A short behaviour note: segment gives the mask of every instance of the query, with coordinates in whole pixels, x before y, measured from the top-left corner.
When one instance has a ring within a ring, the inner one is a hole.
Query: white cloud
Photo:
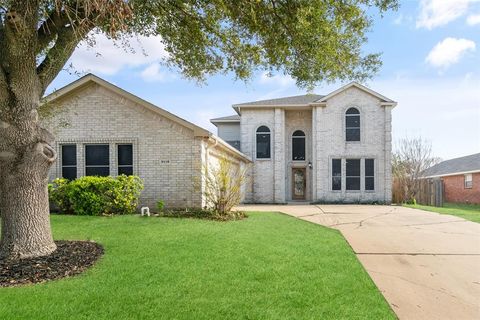
[[[458,18],[466,13],[470,4],[479,0],[421,0],[420,5],[420,12],[416,22],[416,27],[419,28],[423,27],[429,29],[444,25]]]
[[[71,58],[68,64],[72,64],[75,70],[81,72],[92,72],[107,75],[114,75],[124,68],[141,66],[164,60],[168,55],[164,48],[160,37],[143,37],[145,36],[132,37],[127,39],[130,46],[126,48],[122,48],[121,43],[116,43],[102,34],[93,35],[96,44],[92,47],[85,41],[78,46]]]
[[[435,45],[426,58],[426,62],[435,67],[446,68],[453,64],[457,63],[464,54],[469,51],[475,51],[477,45],[473,41],[466,39],[462,39],[452,38],[448,37],[443,40]]]
[[[140,74],[141,77],[144,81],[149,82],[164,82],[168,80],[173,78],[173,75],[171,73],[167,72],[161,70],[162,66],[162,65],[157,62],[154,62],[146,67]]]
[[[271,75],[267,72],[265,72],[261,74],[259,81],[261,84],[265,84],[278,86],[283,87],[287,87],[295,85],[296,81],[289,75],[275,74],[277,75]]]
[[[468,25],[473,26],[479,24],[480,24],[480,14],[472,14],[474,15],[470,15],[467,17],[467,21],[466,21]]]

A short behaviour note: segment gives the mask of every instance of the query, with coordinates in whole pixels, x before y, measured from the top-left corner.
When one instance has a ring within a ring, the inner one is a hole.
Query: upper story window
[[[133,175],[133,148],[132,144],[119,144],[117,147],[117,151],[118,171],[118,175],[122,175],[123,174],[128,176]]]
[[[347,110],[345,115],[346,131],[346,141],[360,141],[360,114],[359,110],[353,107]]]
[[[465,174],[464,177],[464,187],[467,188],[472,188],[473,186],[473,179],[472,174]]]
[[[271,136],[270,129],[265,126],[261,126],[257,129],[256,134],[256,158],[259,159],[270,159],[271,155]]]
[[[61,161],[62,177],[69,180],[75,180],[77,177],[77,157],[76,152],[77,148],[75,144],[66,144],[61,146]]]
[[[302,130],[298,130],[293,133],[292,138],[292,160],[295,161],[304,161],[305,159],[305,134]]]
[[[93,144],[91,145],[85,145],[85,172],[87,176],[110,176],[110,167],[109,144]]]

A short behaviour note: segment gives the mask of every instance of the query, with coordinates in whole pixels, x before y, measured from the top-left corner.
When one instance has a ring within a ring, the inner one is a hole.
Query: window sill
[[[273,159],[271,158],[257,158],[254,160],[259,161],[269,161]]]

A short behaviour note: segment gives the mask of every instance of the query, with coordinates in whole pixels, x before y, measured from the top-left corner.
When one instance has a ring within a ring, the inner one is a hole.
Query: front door
[[[292,168],[292,199],[295,200],[305,200],[306,190],[306,169],[304,168]]]

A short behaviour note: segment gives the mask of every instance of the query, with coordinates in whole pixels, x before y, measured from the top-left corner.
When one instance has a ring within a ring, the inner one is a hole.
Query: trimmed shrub
[[[143,189],[143,182],[139,177],[122,175],[115,178],[111,177],[98,177],[92,176],[84,177],[71,181],[64,179],[56,179],[49,186],[49,193],[50,201],[54,203],[59,209],[60,213],[66,214],[87,215],[92,215],[96,216],[118,214],[135,214],[140,194]]]

